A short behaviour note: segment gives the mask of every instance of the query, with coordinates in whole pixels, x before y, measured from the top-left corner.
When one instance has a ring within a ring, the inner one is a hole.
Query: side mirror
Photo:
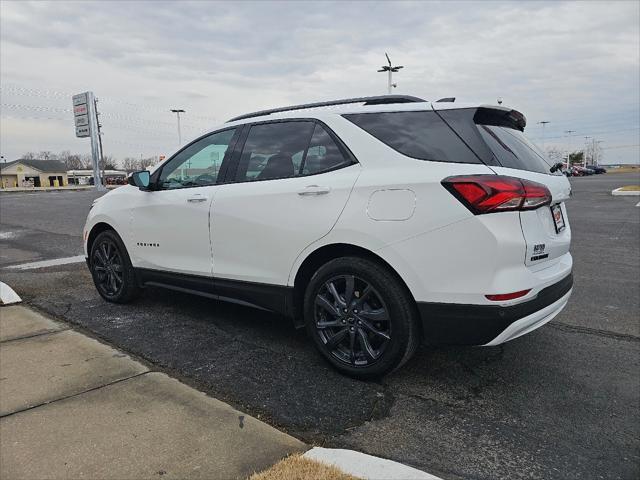
[[[146,170],[134,172],[128,177],[128,184],[139,188],[143,190],[148,189],[150,182],[150,172]]]

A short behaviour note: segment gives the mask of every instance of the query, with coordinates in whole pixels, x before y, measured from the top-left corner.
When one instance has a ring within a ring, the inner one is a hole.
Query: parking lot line
[[[35,269],[53,266],[63,265],[67,264],[84,262],[85,260],[84,255],[79,255],[75,256],[48,260],[33,262],[22,264],[10,266],[6,268],[22,270]]]

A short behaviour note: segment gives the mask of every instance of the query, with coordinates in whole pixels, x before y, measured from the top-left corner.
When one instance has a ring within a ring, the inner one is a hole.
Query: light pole
[[[587,153],[588,139],[593,137],[589,136],[585,136],[585,146],[583,156],[583,168],[586,168],[586,161]]]
[[[572,133],[576,133],[576,131],[572,130],[567,130],[563,133],[567,134],[569,138],[568,143],[567,165],[566,168],[568,169],[570,166],[571,145],[571,135]]]
[[[550,121],[539,121],[541,122],[537,122],[537,123],[542,125],[542,143],[543,151],[545,148],[545,128],[546,124],[550,123]]]
[[[181,140],[181,136],[180,117],[180,113],[185,113],[185,110],[181,109],[171,109],[171,112],[176,113],[177,117],[177,126],[178,132],[179,148],[182,144]]]
[[[397,84],[392,83],[392,73],[398,72],[404,66],[393,66],[387,53],[385,53],[388,62],[388,66],[384,66],[380,67],[381,69],[377,72],[388,72],[388,93],[390,96],[393,87],[397,87]]]

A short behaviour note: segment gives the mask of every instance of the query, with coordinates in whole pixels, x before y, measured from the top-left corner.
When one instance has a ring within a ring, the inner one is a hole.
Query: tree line
[[[65,150],[57,153],[49,151],[33,152],[27,152],[20,157],[21,159],[56,160],[63,162],[65,166],[66,170],[72,170],[93,169],[92,155],[88,154],[81,154],[73,153],[69,150]],[[157,162],[155,157],[142,158],[126,157],[121,161],[110,155],[105,155],[103,159],[98,163],[101,170],[114,170],[121,169],[130,172],[130,171],[143,170]]]

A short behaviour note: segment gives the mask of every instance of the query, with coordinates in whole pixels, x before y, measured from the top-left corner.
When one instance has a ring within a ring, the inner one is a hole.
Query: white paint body
[[[97,223],[104,222],[113,227],[123,240],[135,267],[292,287],[299,268],[307,257],[321,247],[333,244],[348,244],[366,249],[385,260],[404,281],[416,301],[479,305],[497,305],[484,295],[531,289],[527,296],[497,304],[507,306],[531,300],[543,289],[567,276],[573,267],[569,251],[571,232],[564,202],[570,196],[570,185],[566,177],[484,165],[425,161],[404,156],[344,118],[341,114],[372,111],[372,107],[350,106],[337,109],[318,109],[271,114],[267,119],[294,118],[316,118],[325,123],[350,149],[359,164],[316,175],[254,182],[221,184],[214,186],[147,192],[132,186],[124,186],[109,193],[97,201],[88,216],[85,228],[85,254],[87,235]],[[553,195],[553,203],[561,203],[567,229],[556,234],[548,205],[532,211],[474,215],[440,184],[448,176],[494,173],[528,179],[546,185]],[[452,104],[415,103],[398,105],[376,105],[374,111],[425,110],[435,108],[454,108]],[[488,344],[492,345],[514,338],[529,327],[541,325],[540,315],[535,315],[524,329],[519,326]],[[545,261],[530,263],[533,245],[545,242],[550,257]],[[567,304],[558,301],[553,314],[546,310],[539,314],[549,319]],[[327,189],[323,195],[300,195],[305,189]],[[223,128],[266,119],[259,117],[228,124]],[[139,242],[158,242],[159,248],[139,247]],[[194,203],[189,200],[199,196],[205,200]]]

